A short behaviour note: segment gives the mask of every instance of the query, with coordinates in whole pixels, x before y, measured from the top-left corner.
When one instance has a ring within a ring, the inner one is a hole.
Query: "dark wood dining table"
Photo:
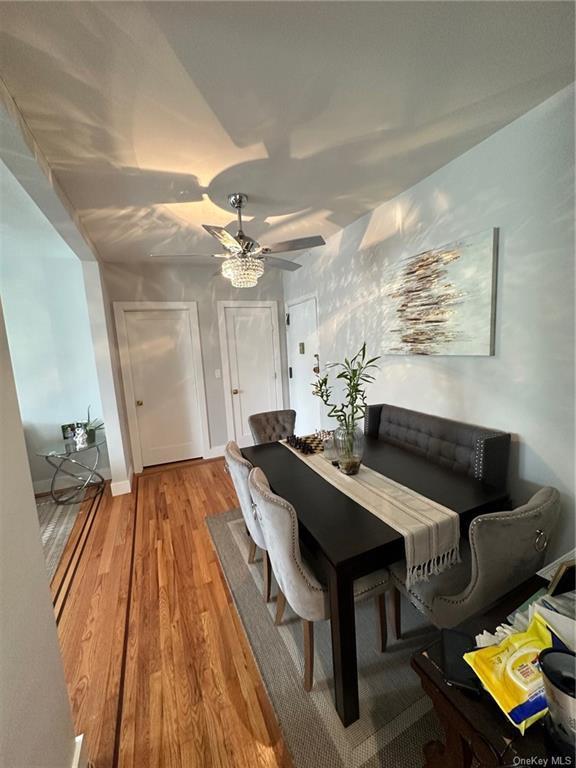
[[[335,706],[342,722],[346,727],[359,718],[355,617],[353,587],[354,580],[403,559],[405,555],[403,536],[329,483],[280,442],[274,442],[241,449],[245,458],[263,470],[273,491],[293,504],[298,516],[300,541],[303,553],[320,580],[328,586],[330,604]],[[363,464],[393,480],[455,511],[460,515],[461,531],[465,532],[473,518],[481,513],[503,509],[509,502],[506,489],[490,487],[464,474],[457,473],[410,451],[367,436]]]

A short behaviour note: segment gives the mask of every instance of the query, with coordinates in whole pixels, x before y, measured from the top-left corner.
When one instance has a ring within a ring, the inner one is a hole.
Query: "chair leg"
[[[277,601],[275,620],[275,625],[280,625],[282,621],[286,603],[286,599],[282,591],[278,588]]]
[[[387,622],[386,599],[386,593],[381,593],[376,599],[376,603],[380,633],[380,652],[385,652],[387,645]]]
[[[304,659],[305,663],[304,676],[304,687],[305,691],[310,692],[313,686],[314,651],[314,626],[313,622],[302,619],[304,646]]]
[[[248,564],[253,564],[255,561],[255,559],[257,547],[254,541],[250,538],[250,541],[248,557]]]
[[[265,602],[269,603],[271,599],[271,565],[269,557],[267,551],[263,551],[263,572],[264,590],[264,594]]]
[[[402,637],[401,618],[401,592],[394,586],[391,591],[392,609],[392,626],[395,638],[399,641]]]

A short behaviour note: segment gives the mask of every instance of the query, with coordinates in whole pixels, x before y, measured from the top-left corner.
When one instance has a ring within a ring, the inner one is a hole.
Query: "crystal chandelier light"
[[[247,288],[256,286],[259,278],[264,273],[264,267],[262,261],[249,256],[234,256],[223,261],[221,272],[223,276],[230,280],[233,287],[242,288]]]

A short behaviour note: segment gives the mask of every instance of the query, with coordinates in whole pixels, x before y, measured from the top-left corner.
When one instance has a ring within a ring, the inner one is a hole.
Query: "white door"
[[[301,436],[311,434],[320,429],[321,423],[320,399],[312,394],[312,385],[316,375],[314,370],[319,364],[319,346],[316,299],[310,298],[286,306],[289,319],[287,326],[287,338],[290,400],[291,406],[296,412],[296,434]]]
[[[203,455],[203,443],[200,400],[198,396],[190,318],[190,309],[158,309],[124,312],[125,326],[139,441],[143,466],[179,461],[199,457]]]
[[[248,417],[252,414],[282,408],[281,377],[276,302],[220,302],[221,336],[223,359],[225,393],[228,411],[227,416],[229,432],[240,446],[252,445],[253,441],[248,423]]]

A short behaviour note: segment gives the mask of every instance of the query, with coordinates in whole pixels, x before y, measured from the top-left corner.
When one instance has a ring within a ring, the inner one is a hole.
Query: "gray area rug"
[[[287,606],[283,625],[277,628],[274,624],[275,601],[267,606],[263,600],[261,564],[247,565],[248,543],[240,511],[234,510],[206,520],[225,575],[296,768],[417,768],[423,765],[422,747],[429,740],[441,737],[441,731],[430,701],[422,691],[417,674],[410,668],[410,657],[418,649],[430,643],[435,636],[434,630],[428,629],[419,613],[407,603],[402,605],[403,637],[401,641],[389,640],[388,649],[383,655],[377,650],[378,632],[375,601],[360,603],[356,610],[360,706],[360,719],[347,728],[343,727],[335,711],[333,695],[330,629],[328,621],[315,623],[315,678],[312,693],[303,690],[303,659],[301,622]]]
[[[59,563],[80,509],[81,503],[66,505],[59,505],[48,496],[37,498],[36,503],[43,549],[50,581],[52,579]]]

